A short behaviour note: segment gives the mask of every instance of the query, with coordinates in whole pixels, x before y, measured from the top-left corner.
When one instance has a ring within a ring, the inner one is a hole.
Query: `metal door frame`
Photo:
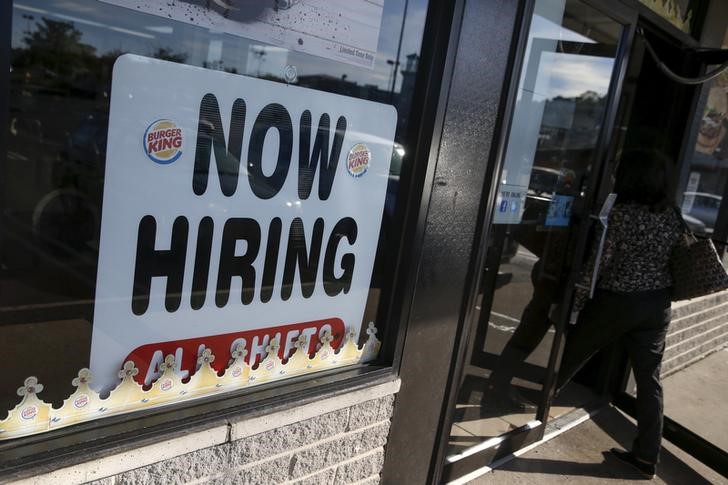
[[[458,388],[466,362],[468,339],[473,330],[473,307],[482,274],[477,273],[473,279],[470,289],[465,325],[456,352],[454,367],[447,389],[448,398],[445,406],[437,444],[433,456],[434,467],[433,482],[453,480],[477,468],[486,466],[499,458],[539,440],[543,437],[550,407],[555,395],[555,377],[563,350],[563,333],[568,320],[568,306],[562,305],[563,311],[559,318],[547,369],[547,378],[544,386],[543,399],[536,416],[537,424],[532,423],[504,435],[502,439],[492,439],[492,445],[451,464],[444,463],[447,442],[452,424]],[[606,158],[613,133],[619,101],[637,23],[638,14],[636,10],[620,3],[597,0],[580,0],[624,26],[618,46],[612,80],[608,94],[603,126],[593,159],[598,161],[598,168],[591,172],[587,186],[589,191],[584,198],[586,205],[585,214],[591,214],[595,208]],[[507,93],[501,107],[497,145],[489,164],[489,183],[484,190],[482,218],[489,223],[482,224],[478,253],[473,266],[480,269],[484,261],[499,178],[491,175],[499,173],[503,164],[529,28],[536,0],[524,0],[521,5],[521,20],[514,46]],[[584,255],[590,227],[585,223],[579,228],[575,261],[580,263]],[[579,268],[578,263],[569,280],[569,289],[564,296],[566,303],[570,303]]]
[[[473,260],[477,257],[482,227],[483,196],[492,180],[491,154],[496,150],[498,120],[501,116],[510,68],[513,62],[512,39],[522,16],[523,1],[519,0],[451,0],[454,4],[443,83],[438,97],[435,129],[427,165],[428,171],[418,224],[423,230],[418,257],[419,267],[414,277],[414,296],[409,310],[400,371],[402,387],[396,399],[382,477],[382,483],[432,483],[439,480],[432,455],[441,432],[443,410],[453,373],[453,356],[457,355],[467,311],[471,306],[467,304],[475,274]]]

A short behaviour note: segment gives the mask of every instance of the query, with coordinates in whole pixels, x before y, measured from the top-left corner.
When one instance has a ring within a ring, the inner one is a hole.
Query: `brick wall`
[[[668,333],[661,375],[666,376],[678,371],[705,357],[709,354],[728,345],[728,291],[701,298],[673,304],[672,313],[672,320]]]
[[[243,416],[218,428],[198,433],[192,432],[180,441],[161,442],[151,446],[43,474],[25,478],[17,483],[91,483],[99,485],[209,483],[220,484],[372,484],[379,483],[395,396],[399,388],[399,380],[302,406],[248,419]]]

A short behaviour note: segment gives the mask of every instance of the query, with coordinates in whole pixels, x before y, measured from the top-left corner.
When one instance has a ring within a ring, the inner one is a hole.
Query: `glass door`
[[[584,242],[592,219],[589,215],[598,186],[605,144],[612,121],[612,102],[618,89],[623,43],[630,33],[625,20],[617,19],[587,2],[576,0],[536,0],[530,22],[513,112],[488,233],[487,248],[474,307],[467,354],[452,411],[443,478],[448,482],[486,465],[505,454],[542,437],[545,422],[593,399],[591,389],[573,384],[552,405],[549,396],[561,335],[568,322],[574,275],[582,258]]]

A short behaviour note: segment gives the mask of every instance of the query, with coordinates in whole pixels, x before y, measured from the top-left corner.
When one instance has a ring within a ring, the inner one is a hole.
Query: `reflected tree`
[[[188,57],[185,53],[174,52],[171,48],[167,47],[160,47],[155,51],[150,54],[150,57],[163,60],[180,63],[185,63]]]
[[[40,22],[36,23],[36,30],[28,31],[24,37],[25,49],[15,49],[14,56],[14,64],[16,69],[36,67],[42,67],[46,78],[52,78],[59,82],[70,79],[80,70],[88,70],[96,59],[96,49],[92,46],[81,42],[82,34],[71,22],[55,21],[43,17]]]

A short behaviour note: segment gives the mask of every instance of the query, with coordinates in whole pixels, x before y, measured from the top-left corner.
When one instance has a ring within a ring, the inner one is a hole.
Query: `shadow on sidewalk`
[[[496,469],[499,471],[508,471],[547,474],[563,476],[580,476],[598,478],[615,478],[633,481],[645,479],[642,475],[626,466],[606,451],[602,453],[604,461],[600,463],[581,463],[565,460],[545,459],[526,457],[511,461]]]
[[[621,480],[627,481],[647,480],[638,472],[609,453],[608,449],[615,446],[629,449],[636,432],[636,425],[617,410],[609,406],[601,411],[590,420],[517,458],[504,464],[496,469],[496,475],[500,477],[497,483],[522,483],[514,476],[512,480],[505,481],[502,472],[512,472],[516,474],[538,474],[555,475],[554,480],[539,481],[542,485],[548,483],[561,483],[570,476],[617,479],[616,484]],[[708,484],[712,483],[679,457],[663,447],[660,464],[658,465],[656,481],[671,484]]]

